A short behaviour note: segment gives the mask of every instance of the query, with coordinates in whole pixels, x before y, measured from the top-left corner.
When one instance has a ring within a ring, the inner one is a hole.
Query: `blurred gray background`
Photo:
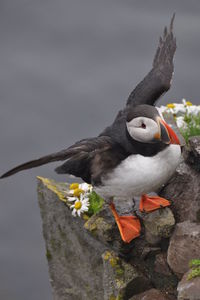
[[[0,7],[0,174],[19,163],[65,148],[81,138],[95,136],[106,126],[110,124],[118,111],[124,104],[133,87],[143,78],[150,69],[159,37],[165,25],[169,24],[172,13],[176,11],[175,30],[178,47],[175,59],[175,73],[172,88],[161,100],[160,104],[180,100],[184,97],[194,103],[199,104],[200,46],[200,1],[187,0],[171,1],[85,0],[0,0]],[[67,180],[66,176],[57,176],[53,171],[56,164],[46,166],[21,173],[0,182],[0,300],[28,300],[52,299],[48,274],[39,208],[37,202],[36,175],[63,180]]]

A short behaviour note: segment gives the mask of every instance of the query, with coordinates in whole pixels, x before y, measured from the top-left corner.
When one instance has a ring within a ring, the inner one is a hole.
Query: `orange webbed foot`
[[[110,206],[112,212],[119,229],[122,240],[126,243],[129,243],[134,239],[140,235],[141,227],[141,225],[139,219],[135,216],[119,216],[117,212],[113,203],[111,203]]]
[[[145,194],[141,197],[139,208],[141,212],[148,212],[153,211],[160,208],[170,206],[170,202],[167,200],[161,197],[157,196],[149,196]]]

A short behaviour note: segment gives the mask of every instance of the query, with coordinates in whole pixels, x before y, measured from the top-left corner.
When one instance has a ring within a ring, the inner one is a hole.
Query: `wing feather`
[[[75,165],[79,165],[91,156],[91,154],[95,152],[95,151],[99,151],[108,147],[110,147],[110,138],[106,137],[99,137],[95,138],[85,139],[75,143],[75,144],[71,146],[67,149],[54,153],[39,158],[22,164],[14,168],[3,174],[0,178],[1,179],[10,176],[23,170],[34,168],[51,162],[67,160],[68,159],[71,164],[71,168],[69,174],[73,174],[73,166],[72,162],[74,162],[74,168],[76,166]],[[60,168],[57,168],[57,172],[59,173],[59,171],[63,170],[64,173],[68,173],[66,168],[66,171],[64,165],[62,170],[62,165]]]
[[[169,28],[165,27],[164,32],[162,37],[160,37],[159,43],[153,62],[153,67],[149,73],[146,76],[136,87],[132,92],[129,97],[127,101],[127,105],[130,106],[144,104],[154,105],[155,103],[161,95],[169,90],[171,84],[174,68],[173,60],[176,49],[176,40],[173,34],[173,25],[175,14],[174,14],[171,21]]]

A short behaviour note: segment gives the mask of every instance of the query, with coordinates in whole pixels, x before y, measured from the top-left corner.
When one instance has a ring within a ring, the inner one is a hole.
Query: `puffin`
[[[163,207],[169,206],[170,202],[166,199],[156,196],[151,196],[147,194],[158,191],[169,179],[175,171],[180,161],[181,153],[181,149],[180,142],[176,134],[173,130],[165,121],[155,106],[156,101],[170,88],[174,69],[173,60],[176,47],[176,40],[173,34],[173,27],[174,15],[172,16],[169,28],[165,27],[163,35],[160,38],[158,47],[153,62],[152,68],[142,81],[136,86],[129,96],[125,107],[119,111],[113,123],[102,131],[97,137],[83,139],[64,150],[41,157],[22,164],[10,170],[1,176],[1,179],[12,175],[20,171],[40,166],[51,162],[60,161],[65,161],[62,165],[58,166],[55,170],[58,174],[68,174],[82,178],[83,181],[93,185],[95,191],[108,203],[117,224],[122,239],[125,243],[129,243],[134,239],[140,235],[141,227],[140,221],[137,215],[119,215],[114,204],[115,197],[123,201],[139,196],[140,198],[139,210],[147,213]]]

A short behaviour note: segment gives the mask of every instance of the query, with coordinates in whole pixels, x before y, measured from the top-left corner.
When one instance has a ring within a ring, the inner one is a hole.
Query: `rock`
[[[142,248],[144,249],[141,249],[140,255],[142,259],[146,259],[150,257],[154,257],[157,254],[161,252],[161,248],[159,247],[155,247],[147,245],[144,245],[146,246]]]
[[[181,275],[183,274],[188,270],[189,266],[189,261],[192,259],[198,258],[200,254],[200,225],[199,225],[195,223],[191,223],[190,221],[187,221],[177,224],[174,232],[171,238],[168,250],[167,259],[168,263],[170,267],[177,275]]]
[[[178,300],[200,300],[200,277],[196,277],[189,280],[188,278],[189,274],[192,271],[188,271],[183,277],[181,281],[179,283],[177,288],[178,294]]]
[[[155,272],[168,276],[172,275],[171,274],[170,268],[169,267],[167,263],[167,257],[166,253],[160,253],[158,254],[157,254],[155,259],[154,268]]]
[[[104,245],[92,237],[83,227],[85,221],[83,219],[73,217],[69,208],[65,203],[60,202],[65,200],[63,191],[66,190],[67,186],[63,184],[59,184],[51,180],[39,178],[38,183],[38,197],[43,225],[43,233],[46,245],[46,256],[48,260],[50,280],[53,290],[53,299],[58,300],[87,300],[89,299],[102,300],[104,296],[103,293],[104,289],[102,276],[103,272],[103,265],[101,255],[105,250]]]
[[[149,289],[151,290],[145,291],[145,292],[132,297],[132,298],[129,299],[131,300],[169,300],[170,298],[165,294],[164,294],[158,290],[154,289]]]
[[[195,222],[200,222],[200,172],[197,171],[195,166],[200,166],[199,147],[200,141],[200,137],[190,138],[190,144],[193,150],[188,153],[186,161],[190,161],[190,166],[184,162],[181,163],[174,175],[167,184],[161,191],[159,194],[160,196],[172,201],[171,207],[174,214],[177,222],[182,222],[188,220]]]
[[[188,146],[184,148],[184,155],[185,161],[193,167],[196,171],[200,172],[200,136],[193,136],[195,137],[190,137],[188,142]]]
[[[103,208],[100,213],[96,214],[89,218],[89,219],[84,225],[84,226],[91,234],[104,243],[108,243],[112,241],[117,232],[117,231],[112,229],[114,229],[114,218],[112,218],[112,215],[109,209]]]
[[[133,265],[138,269],[140,269],[143,273],[147,275],[150,280],[152,284],[156,289],[161,290],[167,292],[172,295],[176,295],[176,288],[178,281],[177,277],[170,269],[167,263],[166,258],[166,251],[159,247],[148,246],[150,245],[142,238],[139,239],[135,240],[135,246],[132,250],[129,262]],[[163,243],[160,243],[161,248]],[[165,242],[167,245],[166,241]]]
[[[176,294],[177,278],[187,272],[189,261],[194,258],[199,258],[200,240],[200,194],[200,137],[194,137],[189,140],[189,146],[185,146],[183,152],[185,159],[178,168],[175,174],[161,192],[161,196],[172,201],[171,207],[163,208],[147,214],[138,213],[142,223],[142,232],[140,237],[134,240],[130,244],[126,244],[121,240],[118,228],[106,203],[99,213],[89,217],[85,214],[80,218],[74,218],[71,213],[70,205],[65,198],[68,191],[68,185],[43,178],[38,178],[38,197],[43,225],[43,232],[46,245],[46,256],[48,261],[50,278],[53,290],[53,299],[58,300],[126,300],[130,299],[135,300],[162,300],[173,299]],[[188,282],[186,274],[178,286],[178,300],[197,300],[199,295],[199,278],[194,278]],[[119,214],[133,214],[133,201],[121,201],[116,200],[116,207]],[[175,217],[178,223],[172,236],[175,223]],[[156,287],[150,290],[151,286]]]
[[[43,224],[43,232],[46,244],[46,255],[48,260],[50,277],[53,290],[53,296],[55,300],[75,299],[80,300],[109,300],[116,299],[125,300],[137,295],[154,286],[156,290],[150,299],[157,299],[158,295],[164,297],[176,294],[177,278],[174,273],[179,277],[188,270],[188,262],[193,258],[199,258],[200,240],[200,225],[191,221],[200,221],[200,174],[193,166],[191,160],[187,163],[181,163],[175,175],[164,188],[161,195],[166,198],[173,201],[172,206],[146,214],[139,214],[143,228],[141,236],[128,244],[123,243],[120,237],[118,228],[108,207],[104,205],[100,212],[89,218],[73,218],[66,199],[67,184],[59,183],[39,177],[38,188],[38,196]],[[132,201],[127,206],[116,204],[117,209],[120,214],[132,214]],[[177,224],[176,229],[171,239],[166,261],[166,252],[175,222],[173,212],[178,221],[191,220]],[[148,291],[143,294],[148,297]],[[190,150],[189,155],[195,150]]]
[[[108,246],[112,245],[112,249],[119,253],[127,255],[131,250],[134,246],[134,239],[131,243],[127,244],[123,242],[120,236],[119,230],[112,214],[108,206],[109,205],[104,205],[104,206],[99,213],[92,216],[84,225],[84,227],[88,230],[91,235],[100,241],[105,245]]]
[[[98,213],[86,220],[82,218],[72,216],[69,204],[66,199],[66,194],[68,191],[68,185],[44,178],[38,177],[38,198],[43,225],[43,233],[46,245],[46,256],[48,260],[50,279],[53,290],[53,298],[56,300],[90,300],[111,300],[105,296],[113,293],[121,296],[121,300],[126,300],[129,294],[131,296],[146,289],[150,288],[149,280],[140,272],[134,267],[124,261],[111,251],[107,251],[107,256],[103,254],[103,262],[102,255],[109,246],[113,248],[127,257],[126,253],[133,247],[134,243],[126,244],[122,242],[117,227],[109,209],[105,207]],[[109,253],[111,253],[109,259],[107,258]]]
[[[106,251],[102,256],[103,260],[104,270],[103,278],[104,286],[104,299],[106,300],[115,299],[126,300],[130,298],[130,297],[147,289],[150,288],[150,283],[148,279],[140,272],[137,269],[120,258],[112,251]]]
[[[172,211],[168,208],[163,208],[144,215],[142,217],[145,229],[145,239],[146,239],[148,243],[153,245],[158,244],[161,240],[163,238],[169,238],[172,232],[173,228],[175,224],[175,220]]]

